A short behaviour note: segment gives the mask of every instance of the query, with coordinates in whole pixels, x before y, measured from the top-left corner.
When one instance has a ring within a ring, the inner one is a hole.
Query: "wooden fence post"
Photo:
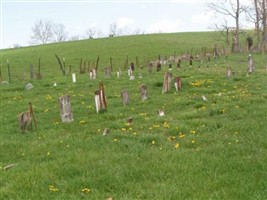
[[[7,58],[7,66],[8,70],[9,82],[11,82],[11,75],[10,71],[9,60]]]
[[[41,80],[42,77],[40,71],[41,63],[41,59],[39,57],[38,68],[37,79],[40,80]]]
[[[30,68],[30,75],[31,81],[34,77],[33,65],[31,63]]]

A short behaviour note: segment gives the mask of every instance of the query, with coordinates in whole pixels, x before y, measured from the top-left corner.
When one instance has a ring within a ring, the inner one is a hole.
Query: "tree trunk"
[[[266,6],[267,6],[266,0],[263,0],[262,2],[263,16],[262,23],[263,27],[263,31],[262,48],[263,52],[267,50],[267,21],[266,23],[267,19],[267,10]]]

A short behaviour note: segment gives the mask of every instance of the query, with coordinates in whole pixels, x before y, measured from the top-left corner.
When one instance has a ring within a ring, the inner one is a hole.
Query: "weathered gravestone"
[[[66,95],[59,98],[60,113],[62,123],[63,122],[71,122],[75,119],[73,119],[73,115],[72,111],[71,106],[70,96]]]
[[[100,83],[99,86],[99,90],[95,91],[95,100],[96,112],[99,113],[97,112],[102,111],[106,110],[107,106],[106,102],[106,98],[105,94],[104,87],[103,83]]]
[[[105,67],[104,70],[105,77],[108,77],[106,78],[111,77],[111,67]]]
[[[123,91],[122,89],[121,95],[123,104],[125,107],[128,103],[129,105],[129,94],[127,90],[125,89]]]
[[[89,74],[89,78],[92,79],[96,79],[96,69],[94,68],[90,70]]]
[[[182,86],[182,79],[179,77],[175,77],[174,82],[175,87],[176,91],[177,91],[181,90]]]
[[[140,94],[141,100],[146,100],[148,97],[147,90],[147,86],[143,84],[140,86]]]
[[[163,82],[163,86],[162,93],[166,93],[166,92],[170,91],[170,86],[172,74],[173,73],[167,72],[164,73]]]
[[[227,67],[226,74],[226,76],[229,80],[231,78],[234,72],[232,71],[231,67]]]
[[[254,62],[252,58],[251,54],[249,54],[248,59],[248,65],[247,70],[248,74],[250,74],[254,72],[255,70]]]
[[[153,63],[151,61],[148,66],[148,72],[151,73],[153,68]]]

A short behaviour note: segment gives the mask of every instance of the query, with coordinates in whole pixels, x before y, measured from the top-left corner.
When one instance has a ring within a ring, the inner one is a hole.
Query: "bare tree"
[[[116,23],[113,23],[109,25],[109,35],[112,36],[110,35],[115,36],[118,34],[118,28]]]
[[[93,38],[94,37],[96,33],[96,29],[94,28],[90,28],[86,30],[86,36],[89,38]]]
[[[240,0],[222,0],[218,1],[218,0],[213,2],[207,3],[207,6],[211,9],[215,11],[219,14],[229,17],[234,19],[235,23],[235,31],[233,35],[233,39],[232,50],[235,52],[239,51],[239,39],[240,21],[240,15],[248,8],[245,6],[240,4]]]
[[[263,0],[262,3],[263,15],[262,13],[263,18],[262,22],[263,30],[263,50],[267,50],[267,0]]]
[[[267,11],[267,0],[253,0],[253,4],[246,13],[247,17],[247,19],[255,24],[255,29],[257,48],[258,50],[265,49],[266,51],[267,45],[267,29],[266,25]]]
[[[65,29],[65,26],[62,24],[54,24],[53,27],[53,33],[54,39],[57,43],[58,42],[66,41],[67,37],[67,33]]]
[[[33,29],[32,27],[33,36],[32,34],[31,38],[34,43],[38,43],[45,44],[53,39],[53,23],[50,21],[46,21],[40,20],[35,23]]]

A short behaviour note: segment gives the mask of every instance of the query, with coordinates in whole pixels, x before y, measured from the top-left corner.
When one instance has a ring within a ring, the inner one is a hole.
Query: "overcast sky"
[[[116,23],[118,28],[131,33],[138,29],[144,33],[175,32],[200,31],[210,31],[212,26],[220,20],[213,11],[208,10],[204,3],[209,0],[174,0],[170,1],[166,0],[162,1],[144,0],[128,1],[108,0],[104,1],[100,0],[92,1],[89,0],[65,1],[48,0],[44,1],[37,0],[33,1],[13,0],[1,0],[1,49],[6,48],[10,48],[17,44],[21,46],[28,46],[31,40],[32,28],[36,22],[40,19],[56,23],[63,24],[66,28],[69,37],[76,36],[84,39],[86,30],[93,28],[97,30],[96,37],[99,35],[108,36],[110,24]],[[234,26],[234,21],[228,23]]]

